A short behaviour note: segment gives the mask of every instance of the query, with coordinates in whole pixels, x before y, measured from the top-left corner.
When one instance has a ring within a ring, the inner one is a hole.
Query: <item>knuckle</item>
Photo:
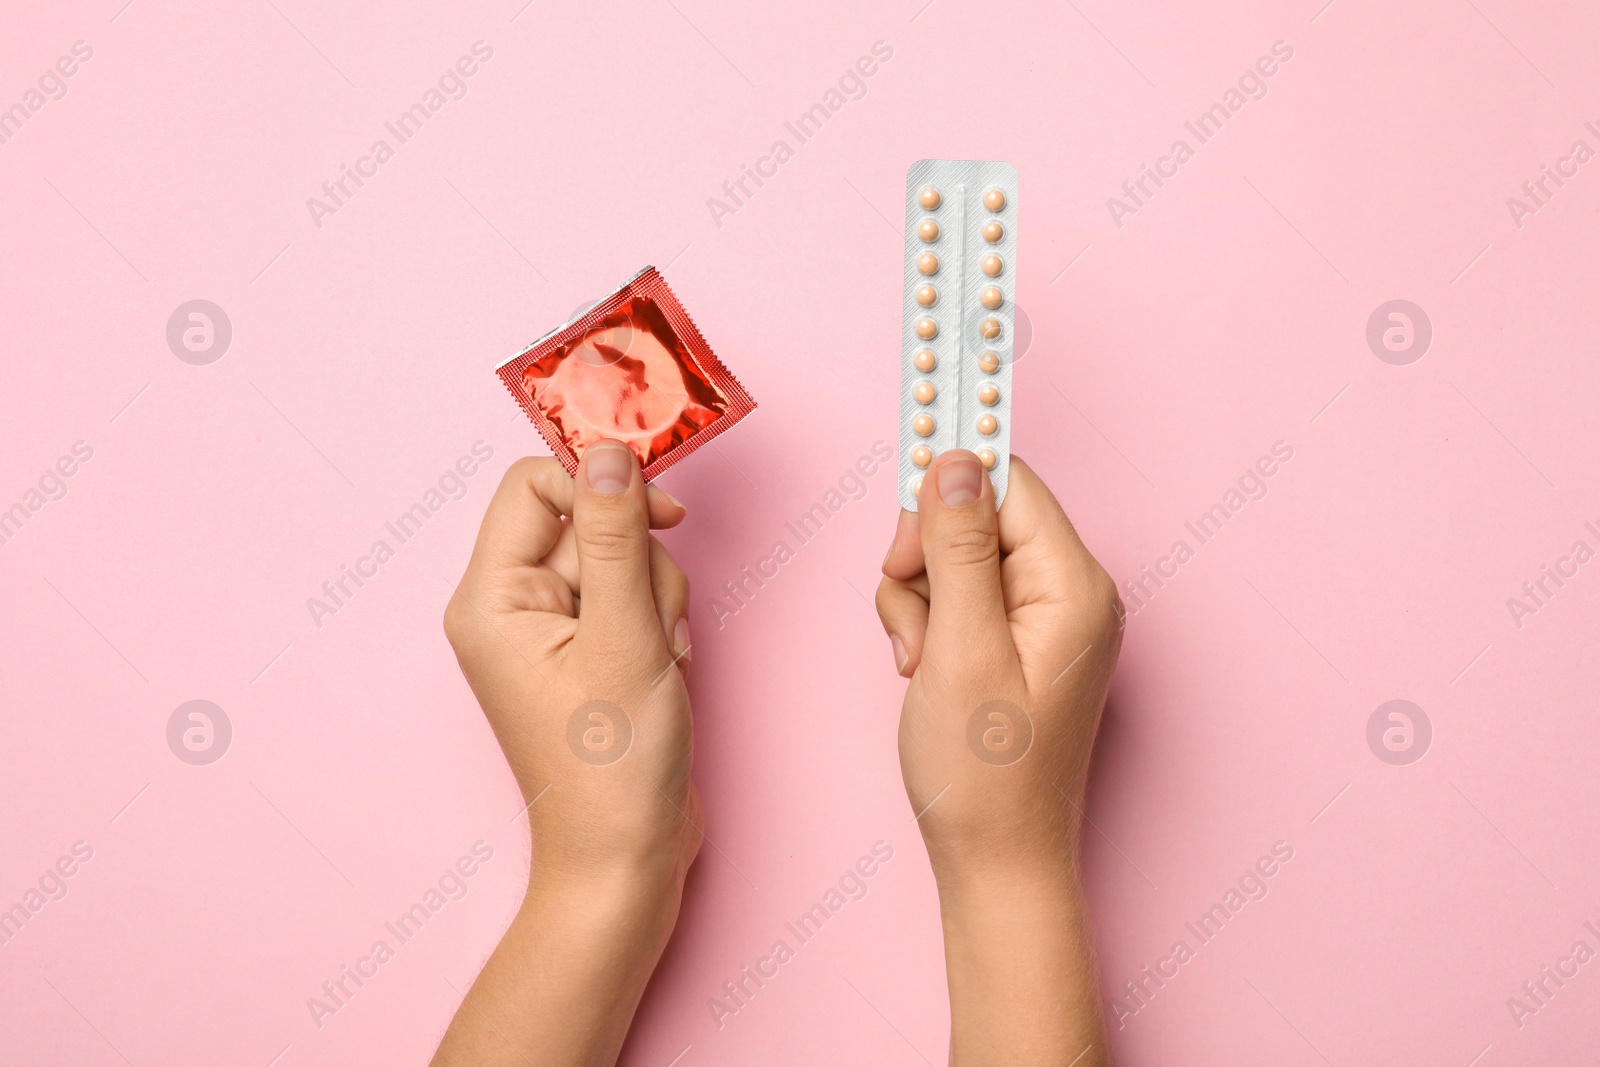
[[[533,479],[550,460],[550,457],[540,457],[524,456],[514,461],[507,469],[503,477],[503,482],[513,484],[523,481]]]
[[[874,606],[881,620],[887,621],[893,610],[895,588],[891,580],[886,578],[881,580],[877,588],[874,599]]]
[[[641,529],[621,515],[590,516],[587,521],[577,524],[576,535],[588,558],[604,562],[613,562],[631,559],[639,553],[644,542]]]
[[[1109,633],[1120,633],[1126,612],[1114,579],[1097,563],[1093,563],[1084,577],[1082,587],[1081,606],[1084,618],[1099,631]]]
[[[687,604],[691,594],[689,578],[675,567],[662,574],[658,582],[661,597],[666,604]]]
[[[961,526],[944,533],[937,546],[937,551],[945,563],[959,567],[975,567],[998,563],[999,551],[998,537],[991,530],[977,526]]]
[[[444,609],[442,622],[447,639],[453,647],[458,647],[468,632],[470,608],[466,604],[458,591],[450,597]]]

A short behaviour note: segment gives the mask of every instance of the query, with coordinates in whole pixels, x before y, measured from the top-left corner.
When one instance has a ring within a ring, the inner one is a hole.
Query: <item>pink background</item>
[[[897,506],[885,471],[720,629],[712,600],[879,441],[896,439],[902,175],[917,157],[1006,159],[1022,174],[1019,295],[1036,335],[1017,371],[1014,445],[1047,479],[1119,583],[1187,539],[1195,555],[1132,617],[1097,756],[1085,853],[1107,1010],[1261,856],[1283,840],[1295,858],[1112,1037],[1125,1064],[1574,1064],[1600,1047],[1600,963],[1589,963],[1519,1028],[1506,1001],[1600,925],[1594,657],[1600,566],[1590,562],[1518,626],[1506,602],[1600,521],[1594,355],[1600,162],[1590,162],[1518,227],[1506,202],[1600,125],[1599,16],[1575,4],[1473,0],[996,5],[961,0],[775,5],[656,0],[616,8],[517,0],[446,5],[72,1],[12,13],[0,42],[0,107],[15,103],[80,39],[94,54],[0,150],[7,405],[0,429],[0,509],[19,502],[78,440],[94,454],[0,551],[5,628],[0,907],[19,902],[78,840],[94,854],[0,951],[0,1059],[33,1065],[422,1063],[518,899],[528,855],[515,787],[441,635],[441,611],[499,471],[541,444],[490,368],[646,263],[657,263],[761,410],[662,480],[692,515],[667,541],[693,579],[697,766],[711,838],[623,1061],[643,1065],[943,1062],[948,1022],[934,892],[894,760],[900,682],[868,600]],[[706,1003],[880,839],[896,856],[744,1009],[717,1028]],[[480,440],[495,458],[320,629],[305,605]],[[320,1029],[306,1005],[480,839],[495,858]],[[1107,203],[1280,40],[1294,57],[1135,214],[1114,224]],[[167,748],[167,718],[192,698],[220,704],[235,730],[224,759],[192,767]],[[1367,717],[1397,697],[1424,708],[1435,733],[1425,759],[1393,767],[1367,747]],[[190,366],[167,347],[167,317],[197,297],[225,308],[234,340],[219,362]],[[1367,347],[1367,318],[1392,298],[1421,305],[1435,336],[1419,362],[1390,366]],[[494,54],[411,141],[397,147],[384,129],[480,39]],[[1185,529],[1280,440],[1294,457],[1203,547]],[[879,40],[894,53],[808,144],[784,130]],[[396,154],[319,228],[305,202],[383,136]],[[719,227],[706,202],[781,137],[796,155]]]

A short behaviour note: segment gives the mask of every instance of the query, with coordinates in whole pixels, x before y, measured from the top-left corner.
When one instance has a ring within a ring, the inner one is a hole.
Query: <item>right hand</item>
[[[1020,458],[1011,457],[1008,494],[997,514],[992,483],[972,452],[957,450],[941,454],[926,473],[917,512],[902,511],[875,601],[900,673],[909,678],[898,734],[902,773],[938,875],[1040,876],[1074,869],[1090,753],[1122,638],[1124,613],[1114,582],[1086,548],[1048,488]]]

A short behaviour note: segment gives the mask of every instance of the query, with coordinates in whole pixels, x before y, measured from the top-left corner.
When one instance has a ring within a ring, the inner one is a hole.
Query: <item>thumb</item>
[[[929,589],[928,651],[935,668],[944,660],[999,667],[995,655],[1003,652],[1005,659],[1015,660],[1001,589],[999,527],[993,487],[975,454],[965,450],[952,450],[939,456],[927,474],[918,501],[918,514]]]
[[[578,561],[579,620],[576,642],[603,655],[651,655],[665,648],[651,587],[647,497],[636,456],[620,442],[603,440],[590,445],[584,452],[575,482],[572,522]]]

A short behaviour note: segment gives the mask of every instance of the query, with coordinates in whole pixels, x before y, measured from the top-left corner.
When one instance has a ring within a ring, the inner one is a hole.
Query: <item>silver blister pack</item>
[[[903,507],[914,512],[924,472],[937,454],[961,447],[978,454],[993,482],[997,506],[1005,494],[1008,476],[1016,270],[1017,172],[1011,164],[993,161],[919,160],[907,172],[902,342],[902,382],[899,475],[899,497]]]

